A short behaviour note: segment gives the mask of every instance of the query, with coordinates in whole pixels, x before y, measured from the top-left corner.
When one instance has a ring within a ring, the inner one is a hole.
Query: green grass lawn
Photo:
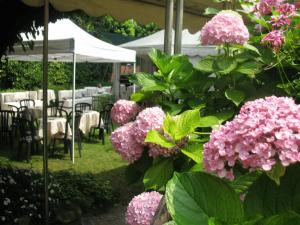
[[[72,170],[79,173],[86,173],[88,172],[94,174],[99,179],[106,180],[110,180],[113,186],[120,195],[120,201],[125,203],[129,201],[133,195],[142,191],[142,188],[140,184],[132,185],[128,185],[124,174],[127,163],[121,159],[121,158],[114,150],[108,138],[106,138],[105,146],[95,138],[90,141],[86,140],[83,141],[82,158],[79,157],[77,147],[75,151],[75,161],[74,165],[70,159],[70,155],[63,153],[62,145],[58,146],[59,150],[54,153],[54,155],[50,156],[48,161],[49,167],[49,171],[53,172],[65,170]],[[15,153],[7,149],[0,149],[0,165],[8,164],[14,167],[23,168],[30,168],[42,172],[43,164],[43,158],[41,154],[37,155],[33,155],[30,162],[24,161],[17,161],[15,158]]]

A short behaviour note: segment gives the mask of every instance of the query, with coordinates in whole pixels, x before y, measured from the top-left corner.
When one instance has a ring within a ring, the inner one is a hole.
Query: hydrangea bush
[[[132,225],[151,225],[151,223],[154,217],[156,211],[159,205],[162,195],[155,191],[151,191],[153,192],[145,192],[141,194],[134,197],[129,204],[127,208],[126,216],[126,220],[127,224]]]
[[[135,102],[122,99],[121,99],[114,103],[114,104],[111,110],[111,117],[112,121],[120,125],[123,125],[133,120],[140,110],[140,108],[136,102],[135,104]]]
[[[204,145],[204,167],[207,171],[216,173],[221,177],[226,177],[230,179],[234,179],[232,168],[239,162],[245,169],[262,169],[266,171],[270,171],[278,161],[285,167],[300,161],[300,151],[299,147],[300,143],[300,106],[296,104],[293,99],[286,97],[279,97],[271,96],[264,99],[259,99],[247,102],[241,109],[239,114],[231,121],[213,131],[210,137],[210,141]]]

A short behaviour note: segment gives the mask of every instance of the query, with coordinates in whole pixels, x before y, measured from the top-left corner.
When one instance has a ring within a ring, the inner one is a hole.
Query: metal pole
[[[73,56],[73,69],[72,86],[72,119],[72,162],[74,165],[75,161],[75,155],[74,157],[75,151],[74,152],[75,145],[75,112],[75,97],[76,73],[76,55],[74,51]],[[75,47],[75,42],[74,45]]]
[[[47,132],[48,128],[47,119],[48,115],[47,117],[48,91],[48,32],[49,10],[49,0],[45,0],[44,7],[44,29],[43,50],[43,164],[44,186],[44,192],[45,200],[44,198],[45,210],[45,225],[49,225],[49,215],[48,194],[48,143]]]
[[[114,63],[113,66],[114,79],[113,82],[113,87],[115,98],[116,100],[120,99],[120,64],[118,63]]]
[[[133,74],[137,73],[136,72],[136,62],[134,62],[133,65]],[[134,82],[133,87],[133,93],[137,92],[136,91],[136,86]]]
[[[174,54],[179,54],[181,53],[182,41],[182,33],[183,19],[184,1],[185,0],[176,0],[176,16],[175,33],[175,37],[174,50]]]
[[[164,52],[167,54],[172,54],[172,37],[173,19],[173,14],[174,4],[174,0],[167,0],[166,2],[165,19],[165,26],[164,43]]]

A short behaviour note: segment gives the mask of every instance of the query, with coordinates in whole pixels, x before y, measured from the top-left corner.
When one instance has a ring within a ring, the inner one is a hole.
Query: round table
[[[64,134],[66,129],[66,124],[67,120],[65,118],[59,117],[49,117],[47,121],[48,129],[47,128],[47,133],[48,141],[56,135],[60,134]],[[39,137],[43,137],[43,124],[42,119],[39,119],[39,123],[38,134]],[[71,129],[68,123],[68,130],[67,137],[70,138],[72,133],[71,134]]]
[[[81,130],[84,135],[89,134],[91,128],[96,127],[99,125],[99,112],[95,111],[86,111],[82,114],[79,125],[79,129]]]

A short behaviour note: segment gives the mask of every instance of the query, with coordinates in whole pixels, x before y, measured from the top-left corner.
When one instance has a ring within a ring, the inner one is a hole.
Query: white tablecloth
[[[80,121],[79,128],[82,132],[84,135],[89,134],[90,131],[92,127],[97,127],[99,123],[99,112],[95,111],[85,111],[87,112],[83,112],[82,116]]]
[[[47,121],[48,127],[47,133],[48,141],[56,135],[65,133],[66,124],[66,120],[65,118],[57,117],[49,117]],[[39,123],[38,136],[43,137],[43,124],[42,119],[39,119]],[[68,138],[72,137],[71,136],[71,129],[69,125],[68,126]]]

